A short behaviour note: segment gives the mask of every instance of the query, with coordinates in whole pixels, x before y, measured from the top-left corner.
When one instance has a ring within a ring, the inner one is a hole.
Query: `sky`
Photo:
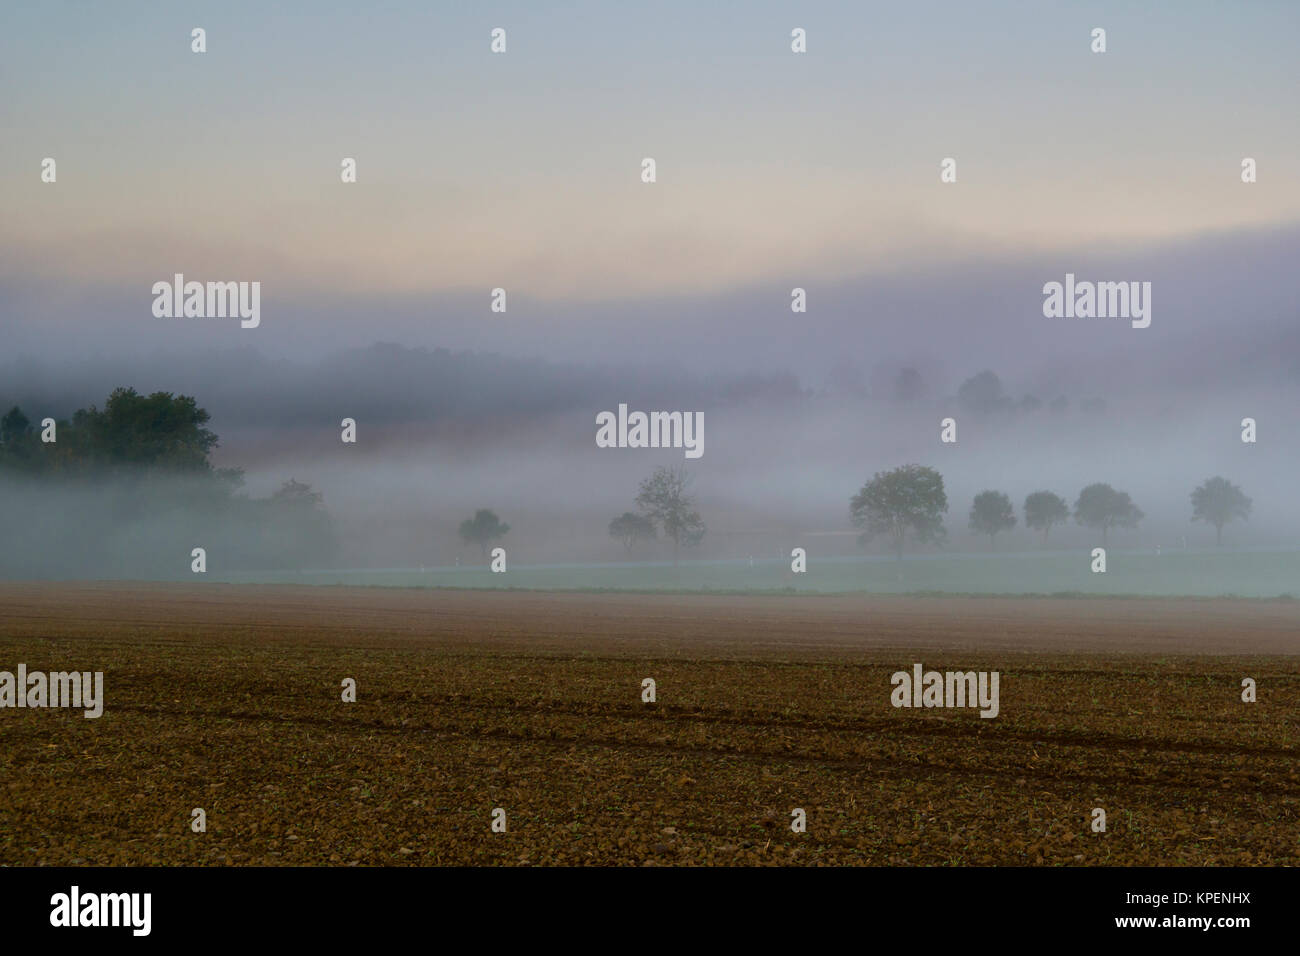
[[[477,297],[498,286],[539,304],[621,302],[745,289],[776,275],[816,283],[1026,249],[1112,247],[1295,222],[1300,214],[1300,128],[1292,121],[1299,79],[1293,55],[1300,10],[1292,4],[865,3],[383,4],[8,4],[0,14],[0,202],[6,211],[0,234],[6,278],[137,289],[176,271],[264,280],[268,296]],[[1258,160],[1260,182],[1243,189],[1238,166],[1245,155]],[[41,183],[38,164],[47,155],[58,162],[58,184]],[[939,162],[957,159],[958,183],[939,184]],[[340,183],[342,158],[358,160],[358,183]],[[190,52],[190,29],[207,30],[207,53]],[[791,53],[790,30],[807,30],[808,53]],[[493,27],[506,29],[506,53],[488,51]],[[1091,29],[1107,29],[1107,53],[1091,52]],[[655,158],[658,182],[640,182],[640,161]]]

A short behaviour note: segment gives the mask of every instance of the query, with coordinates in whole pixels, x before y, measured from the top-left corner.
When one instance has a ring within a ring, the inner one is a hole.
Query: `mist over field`
[[[1082,486],[1102,481],[1128,493],[1145,515],[1137,528],[1112,530],[1110,548],[1167,552],[1215,547],[1213,527],[1191,521],[1190,491],[1205,479],[1222,474],[1253,500],[1251,519],[1226,525],[1224,550],[1293,549],[1300,540],[1300,502],[1294,492],[1300,434],[1300,335],[1281,265],[1295,237],[1273,234],[1242,239],[1256,254],[1210,276],[1185,264],[1184,280],[1155,281],[1152,327],[1134,330],[1124,319],[1044,319],[1040,288],[1015,272],[1001,276],[892,279],[892,300],[825,304],[814,291],[809,315],[791,314],[783,291],[771,289],[767,314],[752,307],[756,292],[713,303],[687,327],[658,333],[659,349],[646,349],[634,302],[608,304],[597,347],[575,348],[576,332],[543,346],[526,334],[530,317],[484,315],[404,344],[382,341],[315,354],[336,340],[403,330],[399,321],[322,324],[322,335],[299,334],[303,348],[275,352],[275,335],[222,327],[223,346],[173,346],[172,335],[213,335],[204,322],[156,324],[149,351],[118,348],[83,357],[59,341],[0,364],[0,406],[20,405],[33,422],[98,403],[116,386],[194,396],[220,439],[211,463],[244,471],[242,494],[265,499],[290,477],[321,493],[336,542],[328,553],[297,553],[288,564],[299,569],[393,569],[484,563],[481,553],[458,538],[458,525],[478,508],[492,508],[511,529],[502,541],[512,566],[669,560],[664,540],[627,549],[607,533],[610,519],[634,508],[638,486],[657,466],[686,467],[708,533],[685,560],[786,560],[795,545],[817,558],[888,554],[883,540],[859,545],[848,501],[874,473],[914,462],[940,471],[948,498],[946,554],[988,552],[989,541],[966,527],[972,497],[987,488],[1007,493],[1018,515],[1017,527],[995,537],[996,552],[1078,551],[1081,569],[1099,534],[1070,520],[1043,536],[1024,526],[1022,505],[1030,491],[1053,490],[1072,506]],[[9,576],[168,577],[187,574],[191,546],[206,546],[214,570],[241,572],[269,565],[246,544],[251,529],[187,516],[183,507],[104,508],[99,493],[7,477],[2,505],[12,544],[4,568]],[[597,448],[598,412],[628,410],[703,412],[703,456],[692,461],[679,449]],[[962,397],[962,385],[987,368],[999,377],[992,394]],[[776,329],[793,342],[785,361],[768,353]],[[340,421],[357,420],[357,444],[340,442]],[[957,420],[957,442],[940,442],[940,421]],[[1241,420],[1258,422],[1258,442],[1242,443]],[[1000,287],[1005,299],[970,292]],[[908,543],[909,556],[937,553]],[[797,584],[816,587],[815,572]],[[443,337],[452,347],[422,344]]]
[[[907,560],[940,555],[1069,554],[1056,586],[1071,590],[1100,534],[1069,520],[1043,536],[1024,526],[1025,495],[1048,489],[1072,506],[1085,485],[1109,483],[1144,513],[1137,527],[1112,529],[1108,549],[1166,555],[1213,549],[1231,592],[1259,577],[1231,555],[1300,545],[1300,501],[1294,491],[1300,445],[1300,327],[1293,275],[1300,248],[1292,8],[1257,6],[1225,18],[1217,4],[1096,8],[1118,46],[1105,53],[1068,8],[1014,4],[932,10],[829,3],[800,13],[812,46],[796,51],[786,8],[683,5],[678,14],[582,2],[557,12],[509,4],[510,53],[490,51],[475,12],[388,4],[359,19],[345,8],[317,10],[309,38],[296,14],[244,3],[211,13],[212,50],[194,51],[182,15],[110,17],[75,4],[40,13],[5,9],[0,62],[12,77],[53,73],[58,82],[19,85],[1,106],[0,199],[0,415],[18,405],[30,426],[23,455],[0,454],[1,573],[19,577],[189,577],[192,548],[206,548],[210,574],[483,566],[486,554],[458,531],[481,508],[499,516],[510,566],[671,562],[664,537],[627,548],[607,531],[657,467],[686,467],[704,535],[683,562],[783,562],[804,547],[810,572],[783,583],[816,588],[821,558],[889,557],[889,541],[858,542],[849,500],[877,473],[916,463],[941,473],[948,501],[942,544],[906,542]],[[122,387],[193,397],[220,441],[195,469],[241,469],[242,481],[170,480],[143,415],[78,436],[67,454],[35,441],[42,419],[71,420]],[[627,409],[703,414],[703,453],[596,446],[597,415]],[[1065,280],[1150,284],[1148,328],[1126,318],[1045,318],[1044,285]],[[165,318],[150,305],[155,282],[259,283],[257,327],[226,317]],[[1254,510],[1222,531],[1192,521],[1191,490],[1216,475],[1241,488]],[[1018,525],[989,539],[967,528],[973,497],[988,489],[1009,495]],[[976,577],[957,570],[934,586],[959,588]],[[357,443],[339,441],[342,419],[356,419]],[[940,442],[943,419],[956,419],[957,442]],[[998,387],[962,391],[988,369]],[[1132,573],[1111,569],[1104,580],[1121,591]],[[1256,420],[1258,441],[1241,442],[1244,418]],[[341,79],[339,62],[367,64]]]

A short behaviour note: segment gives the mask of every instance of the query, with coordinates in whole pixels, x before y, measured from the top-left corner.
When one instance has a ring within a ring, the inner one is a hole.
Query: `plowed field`
[[[0,864],[427,865],[450,864],[958,864],[1064,865],[1300,864],[1300,604],[1290,601],[633,595],[361,588],[0,583],[0,671],[103,671],[104,716],[86,720],[78,710],[0,708]],[[1000,672],[1000,713],[985,720],[973,709],[891,707],[891,673],[927,669]],[[1258,682],[1258,702],[1241,701],[1246,676]],[[205,809],[207,832],[191,831],[192,809]],[[790,830],[793,809],[806,811],[807,833]],[[356,703],[341,700],[343,679],[356,680]],[[642,702],[643,679],[656,681],[656,703]],[[1106,811],[1105,833],[1090,828],[1094,807]],[[505,810],[506,832],[491,832],[495,808]]]

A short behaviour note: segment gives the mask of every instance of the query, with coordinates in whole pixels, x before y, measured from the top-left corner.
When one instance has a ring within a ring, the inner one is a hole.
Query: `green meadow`
[[[683,561],[676,569],[670,563],[631,563],[536,565],[511,564],[505,573],[491,573],[485,566],[414,569],[279,571],[212,574],[209,579],[240,583],[297,583],[332,585],[447,588],[509,588],[543,590],[669,591],[843,593],[934,593],[998,595],[1049,594],[1124,596],[1231,596],[1259,598],[1300,595],[1300,551],[1219,551],[1131,552],[1110,549],[1105,573],[1094,573],[1089,550],[1067,552],[912,555],[899,562],[891,558],[809,559],[806,573],[792,574],[789,561]]]

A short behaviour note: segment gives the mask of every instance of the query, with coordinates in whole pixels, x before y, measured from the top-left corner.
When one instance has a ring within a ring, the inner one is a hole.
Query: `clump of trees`
[[[117,388],[102,406],[79,409],[69,418],[36,425],[17,405],[0,417],[0,478],[9,479],[1,508],[8,542],[0,558],[0,571],[55,577],[79,574],[173,576],[182,565],[188,573],[190,549],[202,545],[209,553],[209,567],[308,567],[331,563],[335,549],[334,528],[320,496],[308,484],[291,479],[268,498],[254,499],[239,491],[245,479],[240,468],[216,468],[211,457],[220,440],[207,426],[211,416],[193,397],[160,391],[144,396],[131,388]]]
[[[130,388],[118,388],[111,393],[102,410],[93,405],[76,411],[70,420],[54,421],[51,441],[41,441],[41,434],[17,405],[0,419],[0,468],[28,475],[101,478],[149,472],[176,475],[207,475],[237,487],[243,480],[239,469],[215,469],[209,457],[219,443],[217,435],[205,427],[211,416],[191,397],[162,391],[145,396]]]
[[[678,565],[680,548],[698,546],[708,529],[697,509],[694,496],[689,493],[691,479],[684,468],[660,467],[648,478],[641,481],[635,501],[638,513],[626,512],[609,523],[609,534],[622,541],[629,551],[638,543],[655,539],[660,528],[666,538],[672,541],[674,566]]]
[[[888,472],[877,472],[850,501],[850,513],[854,525],[863,529],[858,542],[864,543],[879,535],[887,535],[897,558],[901,561],[906,537],[910,536],[919,543],[939,543],[946,537],[942,516],[949,509],[942,477],[935,469],[911,463]]]
[[[955,399],[962,411],[978,416],[988,418],[1006,415],[1017,411],[1024,414],[1035,414],[1045,408],[1055,415],[1064,414],[1069,407],[1069,400],[1063,395],[1058,395],[1049,401],[1032,394],[1025,394],[1018,402],[1006,390],[999,376],[992,371],[986,369],[968,378],[958,387]],[[1103,415],[1108,405],[1103,398],[1085,398],[1077,405],[1082,413],[1093,415]]]

